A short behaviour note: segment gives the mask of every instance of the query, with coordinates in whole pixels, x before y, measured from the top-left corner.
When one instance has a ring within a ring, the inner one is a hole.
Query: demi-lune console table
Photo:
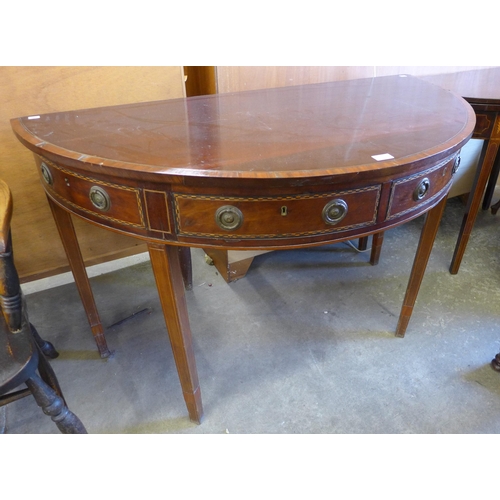
[[[22,117],[11,120],[14,133],[32,152],[101,356],[110,355],[70,216],[74,214],[98,226],[146,240],[183,394],[191,420],[200,422],[203,412],[185,296],[185,283],[189,281],[189,247],[244,250],[275,250],[321,245],[377,234],[426,213],[425,219],[396,330],[397,337],[405,334],[446,201],[446,197],[459,161],[460,148],[470,139],[476,122],[472,107],[458,95],[414,77],[401,75],[196,97]]]

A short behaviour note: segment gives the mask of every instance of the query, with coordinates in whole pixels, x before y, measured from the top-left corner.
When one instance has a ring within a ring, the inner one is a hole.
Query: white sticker
[[[29,116],[28,119],[29,120],[39,119],[41,117],[38,115],[36,116]]]
[[[394,159],[395,158],[391,155],[387,153],[383,154],[381,154],[372,156],[372,158],[376,160],[377,161],[381,161],[390,159]]]

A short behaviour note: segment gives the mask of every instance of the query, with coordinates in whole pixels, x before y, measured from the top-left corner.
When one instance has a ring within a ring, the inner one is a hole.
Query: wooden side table
[[[395,334],[404,337],[459,159],[460,148],[471,138],[476,120],[472,108],[462,98],[417,78],[405,75],[299,86],[58,113],[12,119],[12,127],[19,140],[34,153],[35,161],[69,260],[101,357],[110,355],[71,221],[72,214],[105,228],[146,240],[171,344],[190,419],[200,422],[203,412],[185,296],[180,247],[246,250],[266,250],[309,247],[373,235],[427,213]]]

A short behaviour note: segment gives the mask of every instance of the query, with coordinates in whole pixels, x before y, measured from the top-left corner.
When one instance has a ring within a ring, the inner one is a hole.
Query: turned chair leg
[[[500,201],[498,201],[498,202],[492,205],[491,205],[490,209],[492,214],[495,215],[499,209],[500,207]]]
[[[35,341],[42,351],[47,358],[53,359],[58,358],[59,354],[54,347],[53,344],[41,338],[35,327],[30,323],[30,329]]]
[[[61,432],[65,434],[88,434],[82,423],[76,415],[69,410],[64,401],[57,393],[36,374],[25,382],[33,396],[39,407],[41,407],[44,413],[50,416]]]
[[[500,372],[500,354],[499,352],[491,362],[491,365],[493,369]]]
[[[38,364],[37,368],[40,376],[43,381],[66,403],[63,393],[56,375],[51,365],[38,345],[35,346],[38,350]]]

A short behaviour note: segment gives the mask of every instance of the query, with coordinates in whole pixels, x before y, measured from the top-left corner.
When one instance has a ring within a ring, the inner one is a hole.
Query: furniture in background
[[[490,207],[500,168],[500,156],[499,152],[500,140],[500,68],[491,68],[421,77],[427,81],[462,96],[472,107],[476,115],[476,125],[474,130],[473,137],[484,141],[482,150],[473,184],[466,208],[450,267],[450,274],[458,273],[476,217],[482,202],[482,207],[485,211]]]
[[[405,336],[459,158],[459,151],[472,135],[475,122],[473,110],[463,99],[423,80],[401,75],[147,103],[29,116],[10,120],[16,136],[32,153],[57,226],[101,356],[106,358],[110,354],[71,220],[71,214],[102,227],[146,241],[184,398],[192,421],[201,422],[203,410],[184,289],[179,247],[250,250],[302,248],[367,237],[426,214],[395,335]]]
[[[494,216],[497,213],[500,207],[500,199],[499,201],[492,205],[491,206],[491,212]]]
[[[0,407],[31,394],[45,413],[50,416],[62,433],[86,433],[84,426],[78,418],[68,409],[57,378],[45,356],[55,358],[58,354],[50,343],[41,339],[36,330],[29,321],[13,258],[10,224],[12,213],[12,203],[10,190],[4,181],[0,180],[0,305],[2,314],[0,318]],[[24,383],[28,388],[16,390]]]
[[[465,205],[466,203],[470,192],[471,192],[474,181],[475,175],[477,171],[483,147],[483,141],[479,139],[471,139],[462,149],[460,153],[461,161],[453,180],[453,183],[448,196],[448,199],[456,197],[463,197]]]
[[[498,352],[491,362],[491,365],[493,369],[500,372],[500,352],[499,354]]]

